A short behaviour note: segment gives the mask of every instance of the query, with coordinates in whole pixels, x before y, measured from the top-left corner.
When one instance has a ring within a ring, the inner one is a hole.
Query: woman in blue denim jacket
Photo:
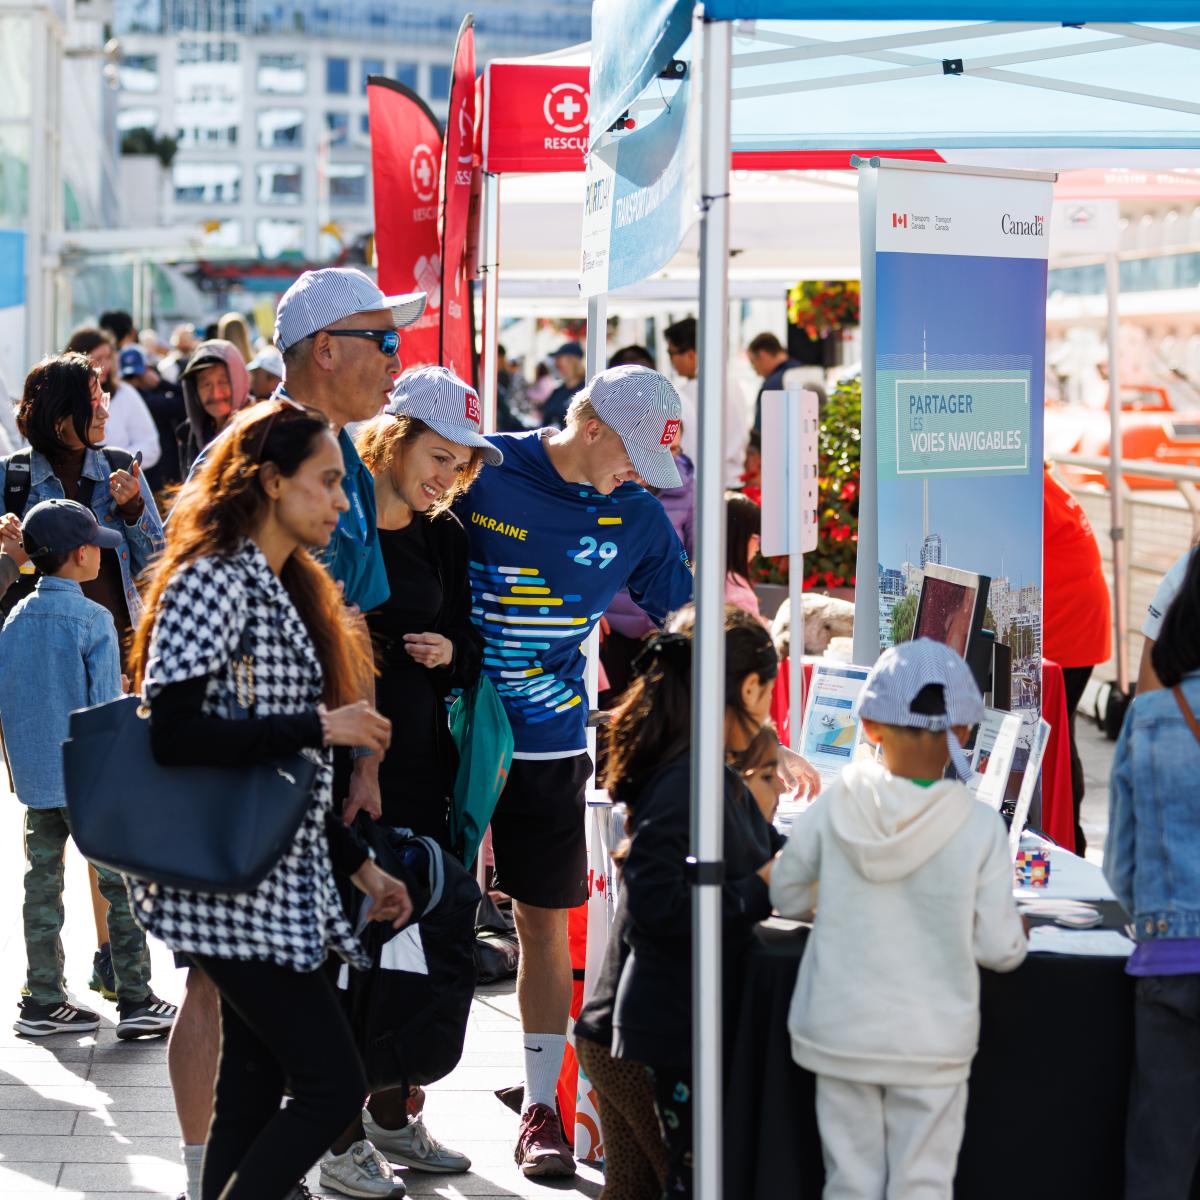
[[[1127,715],[1117,747],[1110,782],[1110,822],[1103,869],[1123,905],[1133,916],[1137,946],[1126,972],[1137,977],[1135,1009],[1135,1060],[1128,1114],[1126,1149],[1126,1200],[1186,1200],[1200,1156],[1200,789],[1200,729],[1195,714],[1200,712],[1200,553],[1192,552],[1181,591],[1168,609],[1151,661],[1164,689],[1138,695]]]
[[[70,352],[42,360],[28,374],[17,416],[18,428],[30,444],[28,497],[18,518],[40,501],[58,497],[76,500],[90,508],[103,528],[118,530],[124,538],[120,550],[104,551],[99,578],[84,587],[84,595],[111,611],[125,660],[130,632],[140,616],[142,604],[134,581],[165,544],[162,523],[151,492],[136,461],[123,470],[103,448],[109,398],[86,356]],[[3,460],[3,486],[7,491],[10,471],[24,468],[11,458]]]

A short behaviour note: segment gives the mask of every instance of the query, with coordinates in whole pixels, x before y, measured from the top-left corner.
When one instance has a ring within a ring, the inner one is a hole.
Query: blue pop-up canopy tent
[[[766,168],[772,157],[816,150],[949,150],[956,159],[1016,151],[1007,165],[1052,166],[1184,164],[1200,150],[1200,7],[1195,0],[1156,0],[1143,4],[1106,0],[919,0],[901,5],[884,0],[827,0],[816,22],[806,0],[707,0],[694,37],[692,0],[596,0],[593,6],[590,145],[594,148],[629,111],[651,108],[674,58],[690,62],[700,101],[700,237],[699,422],[693,744],[692,848],[695,862],[693,1027],[696,1195],[706,1200],[721,1196],[721,909],[725,520],[720,476],[723,392],[727,346],[728,193],[731,152],[756,152]]]

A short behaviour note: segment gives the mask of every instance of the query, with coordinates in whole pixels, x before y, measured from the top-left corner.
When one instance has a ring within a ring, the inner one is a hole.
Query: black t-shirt
[[[444,600],[443,582],[430,543],[428,521],[418,515],[403,529],[378,531],[390,590],[389,599],[366,616],[374,641],[379,675],[376,681],[377,708],[392,721],[392,741],[379,770],[384,818],[389,824],[413,826],[417,832],[437,835],[440,831],[429,827],[426,818],[433,809],[438,815],[452,789],[454,766],[447,727],[447,712],[440,675],[446,668],[426,668],[407,655],[403,635],[434,631]]]

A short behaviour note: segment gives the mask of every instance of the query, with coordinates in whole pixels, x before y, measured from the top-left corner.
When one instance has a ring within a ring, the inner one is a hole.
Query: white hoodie
[[[1013,899],[1013,873],[1004,823],[997,812],[973,798],[959,782],[941,781],[925,787],[894,775],[877,763],[852,764],[794,825],[787,845],[773,868],[770,891],[773,904],[786,917],[810,912],[819,897],[817,916],[801,964],[788,1020],[795,1061],[814,1073],[851,1081],[894,1086],[949,1086],[967,1080],[979,1033],[979,979],[977,964],[1000,972],[1015,969],[1024,959],[1028,944]]]

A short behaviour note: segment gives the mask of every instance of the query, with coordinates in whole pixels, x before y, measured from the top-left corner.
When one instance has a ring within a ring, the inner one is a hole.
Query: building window
[[[257,88],[260,93],[295,95],[303,94],[306,88],[306,68],[304,56],[299,54],[273,54],[259,56],[257,68]]]
[[[297,205],[302,202],[302,167],[298,164],[290,163],[272,164],[259,164],[257,169],[258,179],[258,189],[257,196],[259,204],[274,204]]]
[[[365,58],[361,61],[362,84],[363,91],[365,92],[368,79],[372,75],[384,75],[386,70],[385,62],[381,59]]]
[[[237,43],[232,41],[192,40],[178,42],[176,62],[181,65],[205,63],[235,63],[239,61]]]
[[[241,245],[242,241],[241,222],[237,220],[224,220],[217,222],[207,221],[202,228],[200,239],[201,245],[211,248],[233,249]]]
[[[278,258],[290,255],[299,255],[303,253],[304,233],[303,223],[297,220],[288,220],[272,218],[264,218],[256,221],[255,228],[256,241],[261,255],[265,258]]]
[[[176,162],[172,169],[174,195],[176,203],[223,204],[237,203],[240,199],[241,169],[237,164],[215,163]]]
[[[258,146],[263,149],[300,147],[303,143],[303,110],[290,108],[270,108],[259,110],[257,118],[257,134]]]
[[[344,95],[349,93],[349,60],[341,57],[326,57],[326,93]]]
[[[430,70],[429,99],[434,103],[447,103],[449,99],[451,76],[451,69],[443,65],[433,65]]]
[[[359,140],[361,144],[369,144],[370,138],[370,121],[369,114],[362,114],[360,118],[360,136]]]
[[[327,173],[330,201],[339,204],[364,204],[367,197],[367,166],[363,164],[346,164],[330,163]]]
[[[414,62],[398,62],[396,66],[394,80],[415,91],[418,87],[419,65]]]
[[[326,126],[329,137],[329,145],[334,146],[346,146],[349,142],[349,115],[344,112],[326,112]]]
[[[231,147],[238,145],[238,126],[234,124],[225,124],[223,118],[216,116],[207,120],[201,115],[192,115],[193,123],[177,126],[176,135],[180,147],[187,149],[202,149],[214,147]]]
[[[127,92],[142,94],[151,94],[157,92],[159,87],[158,58],[156,54],[131,54],[122,56],[119,67],[119,84],[121,89]]]
[[[157,130],[159,123],[159,113],[156,108],[142,107],[121,108],[117,113],[116,122],[118,131],[123,133],[133,129],[144,128],[153,132]]]

